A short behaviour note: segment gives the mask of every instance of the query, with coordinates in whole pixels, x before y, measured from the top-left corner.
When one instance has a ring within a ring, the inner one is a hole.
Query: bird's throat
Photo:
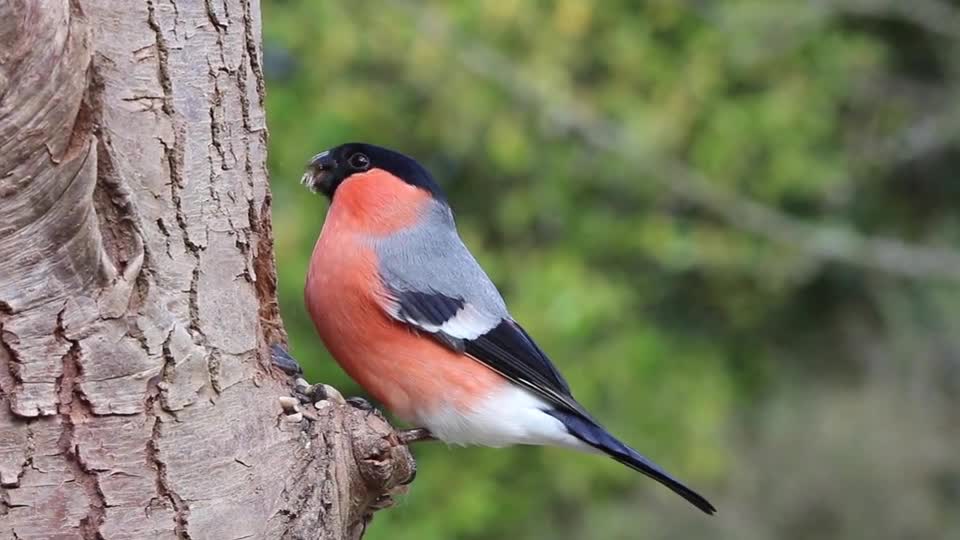
[[[393,233],[416,224],[431,200],[429,193],[403,182],[387,172],[378,169],[353,176],[339,186],[326,220],[335,220],[337,225],[355,232],[372,235],[384,235]]]

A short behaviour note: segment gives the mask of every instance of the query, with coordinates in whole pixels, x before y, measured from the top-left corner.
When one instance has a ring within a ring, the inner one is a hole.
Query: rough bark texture
[[[291,392],[285,377],[269,365],[269,345],[285,340],[277,308],[265,161],[266,139],[260,47],[260,14],[257,0],[6,0],[0,4],[0,538],[358,538],[378,499],[413,476],[413,461],[381,418],[331,401],[317,412],[316,422],[283,422],[277,397]]]

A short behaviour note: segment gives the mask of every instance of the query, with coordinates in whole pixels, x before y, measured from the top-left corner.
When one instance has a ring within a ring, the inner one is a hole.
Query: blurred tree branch
[[[410,2],[400,4],[418,24],[418,31],[436,42],[437,50],[445,51],[469,72],[497,85],[516,101],[533,108],[557,134],[577,137],[594,149],[616,155],[639,173],[647,174],[661,182],[665,189],[721,218],[731,226],[775,243],[785,245],[824,262],[836,262],[871,271],[918,279],[960,280],[960,252],[944,247],[909,243],[899,239],[864,235],[848,226],[806,222],[734,191],[726,189],[688,164],[653,151],[622,126],[603,118],[587,104],[562,89],[525,77],[524,70],[494,48],[460,34],[442,10]],[[875,2],[851,0],[832,7],[862,13],[867,10],[905,17],[935,32],[955,37],[960,33],[960,16],[955,9],[945,3],[929,0],[907,6],[896,2]]]
[[[956,39],[960,34],[960,9],[945,1],[939,0],[913,0],[909,2],[893,0],[819,0],[814,4],[827,12],[835,12],[861,15],[889,17],[906,21],[941,37]]]

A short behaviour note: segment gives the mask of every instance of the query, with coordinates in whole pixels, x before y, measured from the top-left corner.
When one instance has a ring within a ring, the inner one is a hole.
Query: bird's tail
[[[618,440],[603,428],[591,420],[572,412],[557,410],[552,410],[548,413],[562,422],[570,433],[587,444],[611,457],[615,460],[642,473],[667,487],[707,514],[713,514],[717,511],[714,506],[703,497],[670,475],[659,466],[636,451]]]

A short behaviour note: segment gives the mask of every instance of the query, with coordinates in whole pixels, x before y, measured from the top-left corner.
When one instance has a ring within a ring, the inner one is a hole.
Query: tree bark
[[[288,379],[270,364],[269,346],[286,340],[277,308],[267,172],[258,0],[6,0],[0,4],[0,538],[358,538],[384,495],[412,479],[414,462],[382,418],[333,401],[315,411],[316,421],[285,422],[277,398],[290,393]]]

